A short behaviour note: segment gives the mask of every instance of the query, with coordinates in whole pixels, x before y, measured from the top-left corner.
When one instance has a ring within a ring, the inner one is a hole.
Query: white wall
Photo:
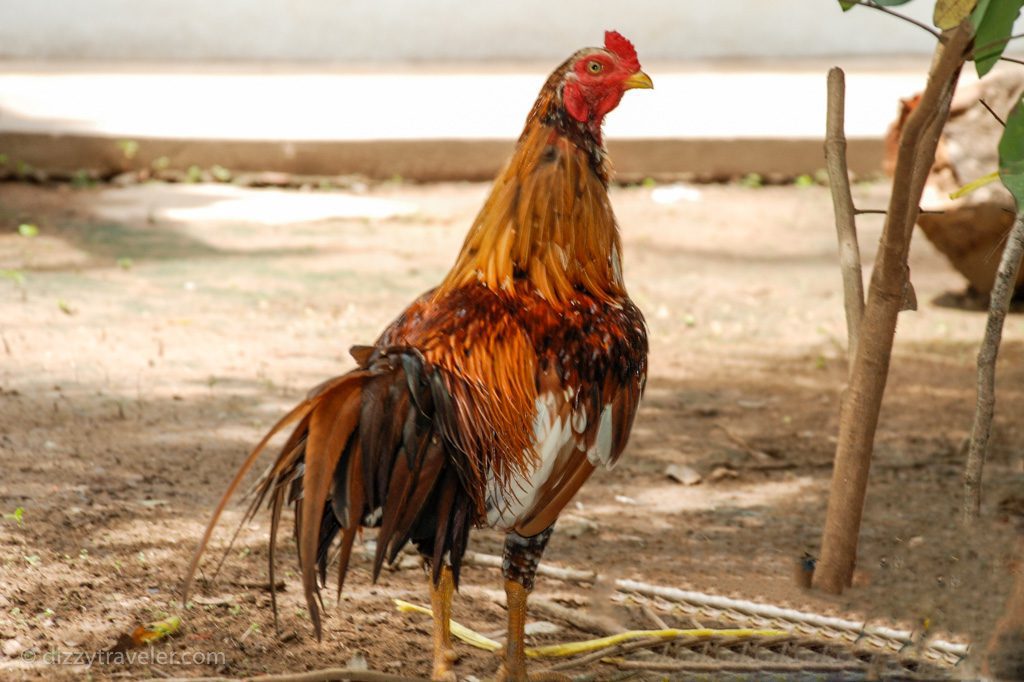
[[[642,60],[724,57],[792,57],[864,54],[919,54],[932,51],[932,38],[919,29],[861,6],[843,16],[835,0],[525,0],[510,2],[477,0],[0,0],[0,57],[56,59],[219,60],[281,60],[354,62],[560,59],[579,46],[599,44],[604,28],[616,28],[636,43]],[[928,22],[934,2],[930,0],[917,0],[900,9]]]

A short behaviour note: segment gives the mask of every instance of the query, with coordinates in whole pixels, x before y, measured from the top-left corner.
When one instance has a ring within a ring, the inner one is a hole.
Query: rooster
[[[270,510],[269,570],[273,586],[276,538],[284,504],[294,505],[294,529],[305,599],[317,638],[321,637],[320,593],[337,536],[338,593],[340,597],[356,536],[362,528],[378,528],[373,578],[411,541],[422,556],[428,571],[434,624],[433,678],[453,680],[455,656],[449,628],[450,606],[471,528],[490,526],[506,533],[503,566],[508,613],[508,635],[500,679],[527,680],[524,640],[527,601],[541,556],[560,512],[597,467],[614,465],[626,445],[646,379],[648,344],[644,319],[627,295],[622,276],[620,236],[608,194],[610,168],[602,137],[602,122],[628,89],[654,87],[640,66],[633,44],[612,30],[601,47],[577,51],[550,75],[533,107],[513,153],[470,230],[455,265],[438,287],[417,298],[371,345],[351,349],[358,368],[321,384],[272,428],[244,462],[214,512],[186,577],[186,595],[201,555],[227,502],[271,437],[295,424],[276,460],[254,486],[246,521],[266,502]]]

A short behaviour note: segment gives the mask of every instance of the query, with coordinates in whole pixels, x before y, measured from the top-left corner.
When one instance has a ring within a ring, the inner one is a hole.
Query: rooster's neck
[[[534,107],[510,161],[495,182],[493,189],[471,228],[456,263],[438,291],[439,295],[464,284],[479,283],[496,292],[513,293],[517,282],[528,279],[538,294],[554,304],[571,305],[578,290],[611,302],[625,295],[621,272],[621,242],[607,191],[610,169],[599,135],[600,124],[579,122],[569,116],[561,105],[559,91],[548,83]]]

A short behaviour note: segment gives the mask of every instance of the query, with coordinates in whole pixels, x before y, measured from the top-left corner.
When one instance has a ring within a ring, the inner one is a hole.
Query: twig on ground
[[[270,591],[272,586],[268,581],[248,581],[240,580],[238,581],[232,581],[230,584],[234,586],[265,591]],[[286,587],[286,584],[284,580],[277,580],[273,586],[273,589],[277,591],[285,591]]]
[[[990,298],[989,311],[985,334],[977,359],[977,401],[964,477],[964,496],[962,517],[964,524],[972,524],[980,515],[982,476],[994,413],[995,397],[995,367],[1005,319],[1015,287],[1024,249],[1024,212],[1019,212],[1003,252]]]
[[[631,580],[618,580],[615,585],[620,592],[637,594],[652,598],[659,598],[670,602],[702,606],[718,610],[763,618],[779,622],[804,624],[817,628],[845,633],[858,638],[870,637],[897,642],[904,645],[915,643],[914,632],[881,626],[874,626],[860,622],[732,598],[648,584]],[[964,645],[930,638],[924,647],[961,659],[967,655],[968,647]]]
[[[649,604],[641,604],[641,611],[650,622],[658,629],[666,630],[670,627],[654,610]],[[666,643],[664,647],[661,648],[661,652],[666,655],[671,651],[671,643]]]
[[[644,670],[654,672],[689,671],[698,672],[758,672],[771,673],[794,672],[831,672],[867,670],[867,666],[861,662],[839,663],[822,663],[808,662],[794,663],[760,662],[755,663],[723,661],[715,663],[691,661],[667,662],[628,661],[621,659],[610,659],[603,662],[614,665],[623,670]]]
[[[864,310],[864,292],[860,254],[855,221],[856,212],[851,193],[846,153],[846,140],[844,127],[845,109],[845,76],[841,68],[834,67],[828,71],[827,86],[827,121],[825,147],[826,163],[833,203],[843,284],[848,343],[847,351],[849,372],[852,373]]]
[[[331,682],[345,680],[352,682],[426,682],[425,678],[416,678],[400,676],[380,672],[364,670],[356,670],[345,668],[329,668],[303,673],[292,673],[276,675],[269,675],[241,678],[248,682]],[[239,678],[217,677],[202,677],[198,678],[173,678],[168,682],[238,682]],[[151,678],[148,682],[164,682],[163,678]]]
[[[733,432],[720,422],[716,422],[714,426],[723,432],[729,440],[739,447],[756,460],[763,462],[776,462],[777,458],[763,451],[757,449],[752,446],[745,440]]]

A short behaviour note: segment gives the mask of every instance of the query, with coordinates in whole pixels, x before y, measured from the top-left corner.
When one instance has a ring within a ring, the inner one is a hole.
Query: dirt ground
[[[101,652],[139,624],[178,614],[183,630],[156,646],[156,651],[223,654],[204,665],[94,665],[91,679],[278,673],[344,665],[360,654],[371,668],[409,676],[429,675],[429,621],[394,611],[392,597],[427,604],[423,578],[416,567],[386,572],[376,586],[369,584],[367,560],[357,562],[339,607],[330,596],[323,644],[316,644],[304,609],[290,542],[282,542],[280,558],[282,638],[275,634],[265,589],[266,517],[245,528],[215,583],[202,585],[187,609],[180,604],[181,578],[212,508],[244,455],[266,428],[311,386],[350,367],[348,346],[369,341],[409,300],[441,279],[488,187],[483,184],[412,186],[395,183],[346,192],[254,190],[225,185],[146,185],[82,190],[0,184],[0,569],[0,677],[60,679],[82,676],[84,668],[45,661],[45,652]],[[612,198],[623,229],[627,282],[651,329],[651,374],[632,439],[619,468],[594,475],[547,549],[550,564],[914,629],[926,619],[942,638],[983,644],[1008,594],[1014,532],[1006,509],[1021,508],[1024,453],[1024,318],[1010,316],[1000,359],[998,406],[980,527],[967,534],[958,525],[964,440],[973,414],[975,355],[985,314],[935,303],[963,282],[919,235],[910,265],[921,309],[902,315],[865,510],[856,585],[838,599],[800,589],[793,575],[798,557],[818,551],[845,368],[841,290],[828,194],[822,187],[616,188]],[[499,572],[470,566],[453,617],[486,634],[502,630],[505,613],[487,591],[501,589]],[[628,621],[632,616],[591,592],[542,578],[537,591]],[[461,645],[460,674],[488,678],[497,668],[496,656]],[[863,216],[861,241],[868,267],[882,225],[877,216]],[[860,184],[854,192],[861,208],[884,207],[885,187]],[[705,480],[689,487],[665,477],[667,464],[692,466]],[[500,554],[501,537],[481,530],[470,543],[475,551]],[[545,644],[586,636],[563,623],[561,631],[534,639]],[[224,547],[242,506],[234,504],[214,544]],[[21,223],[39,227],[35,237],[18,234]]]

